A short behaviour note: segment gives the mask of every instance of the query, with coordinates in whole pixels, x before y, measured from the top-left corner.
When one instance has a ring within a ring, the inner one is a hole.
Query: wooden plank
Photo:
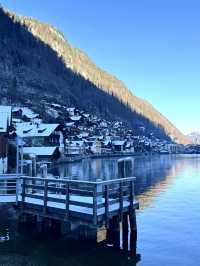
[[[92,188],[94,186],[92,185],[99,184],[105,185],[108,184],[116,184],[120,182],[121,180],[120,178],[111,180],[101,181],[96,181],[98,182],[92,181],[78,180],[74,180],[70,179],[70,180],[63,179],[57,178],[59,179],[51,178],[45,178],[49,181],[48,182],[63,183],[67,183],[67,181],[70,185],[73,184],[84,184],[91,185]],[[44,180],[43,178],[36,177],[32,177],[22,176],[19,178],[29,180],[41,181],[45,181]],[[123,178],[123,181],[128,181],[136,179],[136,177],[126,177],[128,178]]]
[[[41,190],[43,191],[44,189],[44,185],[39,185],[31,184],[27,184],[26,183],[25,188],[29,188]]]
[[[93,191],[87,191],[79,189],[73,189],[69,188],[71,189],[69,190],[71,195],[76,195],[89,197],[93,197]]]
[[[25,198],[30,198],[42,200],[44,199],[44,196],[43,195],[39,195],[26,193]]]

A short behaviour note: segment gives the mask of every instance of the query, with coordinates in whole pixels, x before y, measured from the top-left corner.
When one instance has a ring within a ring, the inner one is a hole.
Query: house
[[[83,141],[66,141],[65,150],[65,155],[77,155],[84,154],[86,149],[86,143]]]
[[[0,106],[0,174],[8,172],[7,171],[8,152],[8,134],[9,128],[11,125],[11,106]]]
[[[97,139],[92,143],[91,150],[94,154],[101,154],[102,144],[100,140],[98,139]]]
[[[114,151],[119,152],[123,152],[125,148],[126,141],[124,140],[114,140],[116,141],[112,141],[112,145],[114,149]]]
[[[30,108],[26,107],[14,107],[12,110],[12,117],[15,119],[22,120],[20,121],[28,122],[33,121],[31,122],[37,121],[41,119],[40,115],[31,110]]]
[[[16,126],[16,134],[20,137],[22,138],[25,143],[24,146],[29,147],[44,147],[46,146],[59,147],[61,153],[64,153],[64,139],[62,127],[58,124],[35,123],[29,122],[25,122],[23,123],[17,123]]]
[[[28,155],[32,155],[36,156],[38,162],[39,161],[49,161],[58,160],[56,159],[60,158],[60,152],[58,147],[54,147],[50,146],[51,147],[24,147],[23,150],[23,154]]]

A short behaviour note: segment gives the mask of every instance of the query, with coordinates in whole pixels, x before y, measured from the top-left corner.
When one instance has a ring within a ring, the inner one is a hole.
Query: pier
[[[45,168],[43,170],[44,177],[18,176],[1,176],[1,184],[3,184],[4,194],[0,195],[0,201],[4,201],[13,202],[18,212],[19,220],[21,222],[35,221],[35,225],[41,232],[51,225],[56,223],[65,234],[70,234],[74,238],[84,240],[97,241],[98,232],[103,229],[106,233],[105,241],[109,245],[126,250],[132,249],[135,256],[136,254],[137,229],[136,216],[136,211],[139,207],[138,201],[135,199],[134,184],[135,177],[127,176],[132,170],[132,161],[129,159],[122,159],[118,161],[118,168],[119,178],[111,180],[99,180],[94,181],[76,180],[70,177],[60,178],[58,177],[48,178]],[[5,193],[7,190],[7,196]]]

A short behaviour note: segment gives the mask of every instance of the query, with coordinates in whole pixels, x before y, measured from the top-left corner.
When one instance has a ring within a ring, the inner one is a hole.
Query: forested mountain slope
[[[20,102],[28,104],[35,103],[44,99],[48,99],[58,103],[78,106],[110,120],[119,119],[126,122],[128,126],[133,128],[139,134],[153,134],[158,137],[168,139],[169,137],[179,143],[187,143],[188,139],[168,120],[161,114],[149,103],[137,97],[126,87],[122,81],[102,70],[91,61],[88,56],[78,49],[74,48],[64,37],[60,32],[53,27],[31,18],[16,15],[0,7],[0,93],[1,99],[8,99],[14,103]]]

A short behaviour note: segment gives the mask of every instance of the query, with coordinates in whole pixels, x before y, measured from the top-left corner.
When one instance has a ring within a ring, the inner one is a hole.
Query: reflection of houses
[[[166,146],[166,150],[170,153],[176,154],[179,153],[183,153],[184,151],[184,145],[178,144],[167,144]]]
[[[98,138],[97,140],[96,140],[92,143],[91,150],[93,153],[97,154],[101,154],[102,143],[101,142]]]
[[[8,147],[8,128],[11,124],[11,107],[9,106],[0,106],[0,173],[6,173],[7,171],[7,165]]]
[[[60,156],[60,152],[58,147],[24,147],[23,149],[23,153],[26,155],[32,155],[36,156],[37,160],[48,160],[46,161],[53,160],[57,160]]]

